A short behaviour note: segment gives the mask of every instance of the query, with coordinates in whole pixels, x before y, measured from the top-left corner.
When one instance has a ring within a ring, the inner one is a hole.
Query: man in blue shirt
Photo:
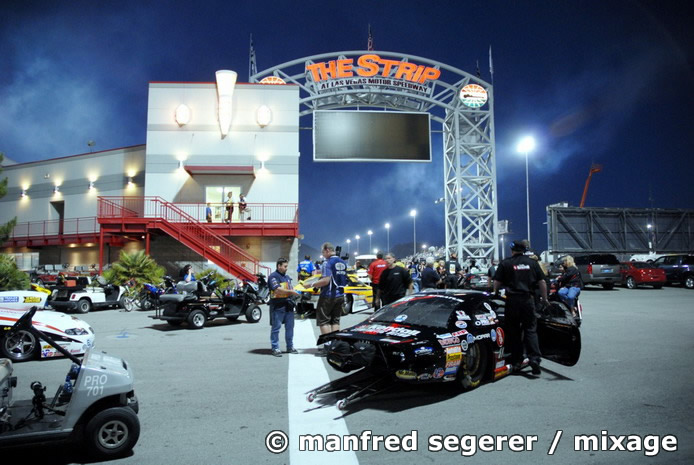
[[[298,353],[293,344],[294,320],[294,305],[290,297],[299,295],[299,292],[293,290],[290,277],[286,275],[288,267],[288,261],[284,258],[279,258],[276,263],[277,267],[276,271],[270,274],[268,281],[270,292],[270,299],[269,303],[271,328],[271,344],[272,356],[281,357],[282,353],[279,348],[279,334],[282,324],[285,323],[285,339],[288,353],[294,354]]]
[[[304,261],[300,262],[297,268],[297,272],[300,280],[308,278],[312,275],[315,268],[311,260],[309,255],[306,255]]]
[[[322,290],[318,301],[316,318],[321,334],[331,333],[339,330],[339,323],[342,312],[344,301],[344,288],[347,283],[347,265],[340,257],[335,255],[335,248],[331,243],[327,242],[322,245],[322,254],[325,259],[321,269],[322,277],[313,286]]]

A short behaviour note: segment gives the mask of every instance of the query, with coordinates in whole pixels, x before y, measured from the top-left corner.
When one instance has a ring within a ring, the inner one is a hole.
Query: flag
[[[368,26],[368,37],[367,50],[369,51],[373,51],[374,49],[373,42],[373,38],[370,23]]]
[[[249,76],[248,80],[250,83],[251,79],[251,76],[257,74],[256,56],[253,43],[252,34],[250,36],[249,65]]]

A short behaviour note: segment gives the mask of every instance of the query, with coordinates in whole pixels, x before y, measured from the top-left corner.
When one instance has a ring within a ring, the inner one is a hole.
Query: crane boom
[[[585,203],[590,182],[593,174],[602,171],[602,165],[596,164],[592,164],[590,169],[589,174],[586,180],[584,189],[582,197],[580,203],[579,208],[583,208]]]

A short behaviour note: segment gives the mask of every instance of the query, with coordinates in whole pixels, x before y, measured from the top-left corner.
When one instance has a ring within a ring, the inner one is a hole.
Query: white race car
[[[31,333],[21,330],[12,337],[7,337],[7,333],[13,324],[27,311],[33,306],[41,307],[45,304],[47,295],[41,292],[27,291],[1,291],[0,296],[0,357],[8,358],[15,362],[34,359],[38,357],[45,358],[63,356],[54,347],[42,341],[37,340]],[[94,345],[95,334],[91,327],[85,322],[75,317],[49,310],[39,310],[33,318],[34,325],[54,338],[56,342],[71,353],[77,355],[84,354],[86,350]]]

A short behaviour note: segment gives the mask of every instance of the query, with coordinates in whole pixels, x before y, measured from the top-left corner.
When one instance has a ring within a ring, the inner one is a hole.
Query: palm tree
[[[152,283],[156,283],[160,282],[165,273],[164,267],[158,265],[155,260],[141,251],[131,253],[121,250],[119,257],[119,261],[113,264],[110,270],[104,271],[104,278],[108,281],[120,285],[129,282],[133,282],[138,291],[144,282]]]

